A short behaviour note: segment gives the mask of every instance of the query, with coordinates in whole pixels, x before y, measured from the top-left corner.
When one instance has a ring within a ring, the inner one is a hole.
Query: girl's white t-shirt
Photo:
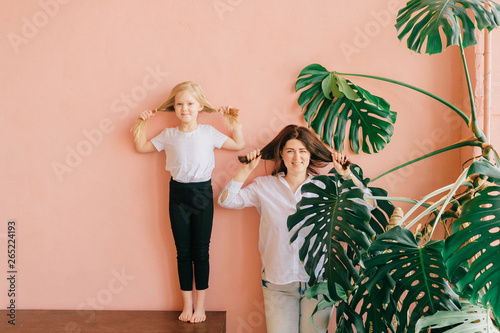
[[[198,182],[203,182],[211,179],[211,175],[215,165],[214,148],[221,148],[228,137],[209,125],[205,125],[199,124],[196,130],[189,132],[182,132],[176,127],[166,128],[158,135],[151,140],[153,144],[158,151],[164,150],[166,154],[166,164],[165,169],[170,172],[174,180],[185,183]]]

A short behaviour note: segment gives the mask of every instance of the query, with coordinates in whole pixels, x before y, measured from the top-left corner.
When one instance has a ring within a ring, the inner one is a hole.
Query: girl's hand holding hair
[[[229,105],[219,107],[218,112],[220,113],[224,116],[226,123],[229,127],[230,129],[234,130],[235,127],[240,128],[241,126],[240,121],[239,123],[238,116],[239,110]]]
[[[242,131],[242,127],[238,119],[238,114],[239,110],[234,108],[228,104],[227,106],[223,106],[218,109],[218,112],[222,114],[224,117],[226,125],[229,127],[232,133],[232,138],[228,139],[221,148],[232,150],[240,150],[244,148],[245,144],[243,135]]]
[[[137,151],[141,153],[147,153],[156,151],[156,149],[150,140],[148,141],[146,138],[146,127],[144,122],[142,127],[136,127],[131,130],[134,132],[134,139]],[[139,115],[139,119],[145,121],[154,115],[156,111],[146,110]]]
[[[225,105],[227,106],[222,106],[217,110],[224,115],[224,114],[228,114],[230,113],[230,109],[233,107],[229,105]]]
[[[156,113],[156,110],[152,111],[154,110],[148,110],[141,112],[141,114],[139,116],[140,119],[145,120],[146,120],[151,117]]]

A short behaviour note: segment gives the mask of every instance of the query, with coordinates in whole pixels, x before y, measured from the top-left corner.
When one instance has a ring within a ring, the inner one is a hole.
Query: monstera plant
[[[463,111],[434,94],[405,83],[377,76],[343,73],[328,70],[318,64],[309,65],[302,70],[296,83],[296,91],[301,91],[298,102],[310,127],[314,129],[326,144],[341,152],[347,144],[353,152],[378,153],[390,143],[396,120],[396,114],[385,99],[374,95],[345,77],[362,77],[389,82],[420,92],[442,103],[463,120],[473,136],[400,165],[371,180],[364,177],[360,166],[352,165],[351,170],[371,191],[369,198],[378,200],[374,211],[361,204],[363,193],[349,180],[344,180],[333,170],[327,175],[319,176],[302,188],[303,196],[297,207],[297,212],[287,220],[290,231],[300,225],[290,241],[294,242],[299,232],[306,238],[299,254],[310,277],[309,297],[323,296],[316,310],[335,304],[337,332],[498,332],[500,313],[500,185],[500,157],[488,142],[478,123],[464,49],[476,44],[476,30],[492,30],[500,24],[500,5],[488,0],[410,0],[398,14],[396,25],[399,40],[406,38],[408,48],[416,52],[435,54],[443,51],[444,46],[457,45],[462,58],[470,101],[470,110]],[[369,186],[372,181],[398,169],[426,158],[465,146],[480,147],[482,154],[467,165],[454,183],[433,191],[419,200],[389,197],[385,190]],[[413,203],[412,208],[404,215],[395,203],[401,201]],[[446,232],[434,232],[440,224]],[[424,226],[416,229],[417,222]]]

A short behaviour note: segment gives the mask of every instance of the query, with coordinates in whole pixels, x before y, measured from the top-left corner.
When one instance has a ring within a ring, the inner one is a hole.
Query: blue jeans
[[[284,285],[273,284],[263,279],[262,284],[264,300],[267,330],[268,333],[314,333],[327,332],[328,326],[333,309],[332,307],[317,312],[314,317],[314,326],[310,320],[311,316],[319,300],[306,298],[304,293],[308,286],[306,282],[295,282]]]

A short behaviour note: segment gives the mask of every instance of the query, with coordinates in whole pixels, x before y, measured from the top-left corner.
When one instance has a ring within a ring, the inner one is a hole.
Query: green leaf
[[[383,233],[386,229],[390,218],[393,213],[395,208],[391,201],[385,200],[377,200],[377,205],[371,213],[372,214],[370,222],[370,226],[373,228],[377,235]],[[369,187],[370,191],[371,191],[373,196],[387,197],[387,191],[381,188]]]
[[[339,86],[339,90],[344,93],[347,98],[351,100],[357,100],[359,97],[356,93],[351,87],[348,83],[348,81],[342,77],[337,75],[334,76],[336,77]],[[336,97],[340,97],[342,96],[338,96]]]
[[[430,328],[432,329],[445,328],[449,329],[441,332],[446,333],[471,332],[469,333],[480,332],[498,333],[500,332],[495,326],[489,315],[489,310],[481,306],[473,305],[466,301],[461,301],[461,311],[439,311],[433,315],[421,318],[417,322],[415,331],[420,333],[420,330]]]
[[[329,294],[328,285],[326,281],[322,281],[310,287],[305,290],[305,296],[309,299],[313,298],[319,301],[314,310],[311,316],[310,321],[313,326],[316,327],[314,321],[314,317],[316,313],[323,310],[334,306],[336,301],[333,301]]]
[[[398,38],[401,40],[407,35],[407,45],[409,49],[420,53],[426,43],[425,53],[432,54],[440,53],[443,51],[442,34],[446,39],[446,46],[462,44],[463,48],[477,44],[477,40],[475,36],[476,26],[480,30],[485,28],[489,31],[499,26],[500,20],[500,6],[494,2],[489,0],[410,0],[403,9],[399,11],[397,19],[396,27],[399,32]],[[473,14],[472,18],[469,13]]]
[[[460,216],[452,225],[452,235],[446,239],[444,255],[445,264],[450,275],[455,274],[456,270],[470,262],[470,268],[456,284],[463,296],[468,298],[474,305],[478,302],[490,305],[497,321],[500,317],[500,300],[498,296],[500,292],[500,266],[498,262],[500,255],[500,187],[496,185],[485,188],[477,193],[475,197],[464,205]],[[470,291],[464,292],[468,287]]]
[[[337,306],[340,324],[347,329],[341,332],[354,332],[358,333],[365,332],[372,332],[385,333],[394,332],[394,328],[392,324],[392,318],[397,309],[396,303],[391,293],[394,286],[394,282],[388,274],[383,278],[379,279],[376,287],[369,292],[366,287],[370,276],[373,276],[376,270],[367,271],[365,270],[357,284],[357,286],[348,302],[343,302]],[[352,327],[356,327],[356,331],[349,330]]]
[[[328,76],[324,78],[321,84],[322,91],[324,97],[330,100],[336,97],[339,98],[346,96],[349,100],[355,100],[359,98],[355,91],[350,87],[345,79],[334,72],[330,72]]]
[[[340,299],[337,292],[339,285],[347,294],[352,288],[351,275],[357,279],[358,273],[351,260],[346,253],[342,243],[347,244],[359,257],[360,249],[367,248],[370,244],[370,238],[375,233],[367,223],[370,219],[370,212],[366,206],[354,201],[363,199],[363,193],[360,189],[354,188],[352,180],[345,181],[340,185],[341,181],[339,175],[329,176],[322,175],[314,177],[312,182],[304,185],[302,189],[302,198],[297,205],[297,212],[288,217],[288,230],[298,228],[290,239],[293,243],[300,233],[304,233],[304,242],[299,252],[299,257],[304,263],[305,268],[310,277],[309,285],[315,285],[320,277],[324,277],[328,282],[330,295],[336,300]]]
[[[423,247],[419,246],[414,236],[409,230],[399,227],[395,227],[378,236],[367,252],[374,256],[364,261],[365,266],[367,271],[374,269],[376,273],[367,281],[367,290],[372,294],[388,273],[395,282],[392,296],[402,304],[396,313],[398,321],[398,332],[412,332],[416,322],[421,316],[425,316],[435,313],[440,310],[458,310],[458,298],[449,285],[449,280],[444,266],[441,252],[444,245],[444,241],[433,241],[426,243]],[[410,310],[414,305],[414,310]]]
[[[396,120],[396,113],[390,110],[390,106],[385,100],[370,93],[334,72],[328,72],[323,66],[312,64],[303,69],[300,74],[295,86],[296,91],[304,89],[299,96],[298,102],[304,113],[304,118],[309,125],[321,138],[325,143],[339,151],[343,151],[345,138],[348,139],[350,148],[357,154],[360,149],[366,153],[375,153],[383,149],[390,141],[394,130],[393,126]]]
[[[488,180],[497,184],[500,184],[500,169],[499,167],[494,165],[488,161],[484,159],[483,159],[473,162],[469,168],[468,176],[472,175],[473,174],[479,174],[483,175],[488,176]]]
[[[326,296],[327,299],[330,299],[329,295],[328,286],[326,281],[322,281],[306,289],[305,294],[305,295],[308,299],[315,298],[313,299],[318,299],[320,295]]]
[[[335,287],[336,293],[342,301],[347,301],[348,295],[348,294],[344,288],[342,288],[342,286],[336,283],[335,282]]]
[[[319,82],[323,80],[331,73],[322,66],[318,64],[312,64],[305,67],[301,72],[298,77],[298,79],[295,85],[295,91],[298,91],[310,85],[310,84]]]
[[[345,302],[341,302],[336,306],[337,320],[337,328],[336,332],[343,333],[364,333],[368,331],[365,330],[362,316],[356,310],[351,307]],[[380,333],[384,333],[382,330]]]
[[[385,232],[387,226],[390,218],[395,208],[391,201],[387,200],[378,200],[375,207],[371,211],[371,216],[369,224],[370,226],[377,235]],[[353,174],[356,178],[360,180],[364,187],[367,187],[370,191],[372,196],[383,197],[387,197],[387,191],[381,188],[373,187],[368,187],[368,184],[372,181],[368,178],[365,178],[362,169],[356,164],[352,162],[350,169]],[[332,168],[329,172],[329,174],[338,174],[335,168]]]

